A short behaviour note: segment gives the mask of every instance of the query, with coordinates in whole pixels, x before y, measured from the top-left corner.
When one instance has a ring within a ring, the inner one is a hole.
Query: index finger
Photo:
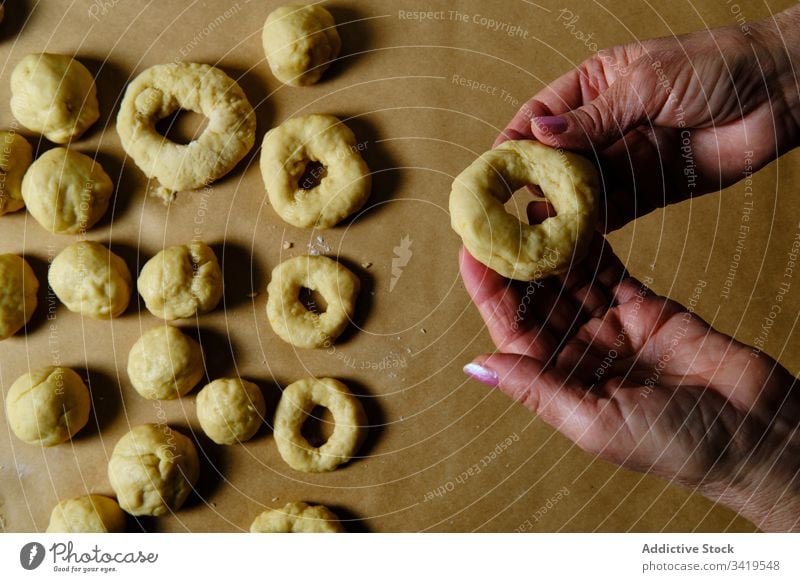
[[[557,115],[571,110],[583,104],[584,98],[580,79],[582,66],[566,73],[545,87],[521,107],[495,141],[494,147],[506,141],[514,139],[535,139],[531,127],[531,121],[533,117]]]

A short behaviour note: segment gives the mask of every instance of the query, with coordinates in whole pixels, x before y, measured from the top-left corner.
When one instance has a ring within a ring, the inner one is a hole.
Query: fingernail
[[[496,372],[477,363],[472,362],[464,366],[463,370],[466,375],[475,380],[483,384],[494,388],[499,385],[499,378]]]
[[[557,116],[540,116],[532,118],[532,123],[541,131],[545,133],[556,134],[560,134],[566,132],[568,128],[568,123],[563,117]]]

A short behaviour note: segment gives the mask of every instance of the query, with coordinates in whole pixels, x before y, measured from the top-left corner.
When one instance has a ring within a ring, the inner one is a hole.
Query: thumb
[[[559,115],[549,116],[535,116],[531,118],[531,129],[536,139],[547,145],[566,149],[589,150],[602,150],[621,139],[629,132],[648,120],[648,111],[644,100],[653,97],[643,93],[640,87],[624,78],[619,78],[593,100],[579,107]]]
[[[546,369],[541,362],[531,357],[500,353],[490,355],[480,356],[464,367],[464,372],[472,378],[482,383],[498,389],[510,397],[520,402],[566,436],[580,445],[580,441],[586,438],[587,429],[597,418],[600,405],[598,396],[575,385],[556,369]]]

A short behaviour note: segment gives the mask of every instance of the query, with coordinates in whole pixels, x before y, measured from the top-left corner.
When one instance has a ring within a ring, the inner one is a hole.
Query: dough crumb
[[[422,334],[426,334],[427,332],[428,331],[424,328],[421,328],[420,331]]]
[[[373,263],[368,261],[361,263],[362,268],[368,269],[369,268],[373,265]]]
[[[292,248],[294,246],[292,242],[286,241],[284,241],[282,246],[283,250],[288,250]]]

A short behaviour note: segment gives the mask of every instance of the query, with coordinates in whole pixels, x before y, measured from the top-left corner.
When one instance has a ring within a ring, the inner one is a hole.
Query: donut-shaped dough
[[[255,141],[256,119],[252,108],[240,86],[220,69],[205,64],[189,63],[169,63],[150,67],[135,78],[126,90],[117,119],[117,128],[123,148],[141,170],[150,178],[155,178],[161,186],[152,192],[167,202],[179,191],[201,188],[220,178],[233,169],[252,147]],[[156,123],[181,109],[205,115],[208,125],[198,138],[185,145],[172,142],[156,131]]]
[[[194,241],[187,245],[178,245],[165,249],[149,260],[144,266],[138,279],[138,290],[145,302],[147,309],[154,315],[166,320],[189,318],[213,310],[219,302],[223,293],[223,281],[221,269],[213,250],[205,243]]]
[[[0,131],[0,216],[19,210],[25,206],[22,197],[21,186],[24,175],[33,160],[32,148],[25,138],[13,131]]]
[[[63,148],[54,148],[36,159],[25,174],[21,188],[22,196],[29,212],[41,226],[53,233],[62,234],[75,234],[84,232],[92,227],[106,213],[113,190],[113,183],[97,161],[81,153]]]
[[[37,294],[39,283],[32,269],[24,259],[16,255],[3,253],[0,257],[0,340],[6,339],[21,329],[30,319],[37,306]]]
[[[136,427],[121,438],[114,448],[108,467],[108,473],[111,485],[116,494],[120,507],[132,515],[139,516],[144,515],[157,516],[180,509],[194,486],[199,475],[199,462],[195,444],[184,435],[166,425],[145,424]]]
[[[293,226],[325,228],[332,227],[362,207],[369,196],[371,187],[371,176],[368,167],[359,153],[355,137],[351,130],[334,116],[313,114],[289,119],[266,134],[263,141],[260,164],[262,175],[271,205],[282,219]],[[307,189],[301,181],[308,165],[313,162],[321,163],[325,169],[321,179],[316,186]]]
[[[356,298],[360,289],[360,282],[357,276],[338,262],[325,256],[312,256],[305,255],[288,259],[275,268],[268,286],[267,315],[272,328],[280,338],[296,347],[305,348],[330,347],[347,326],[354,312]],[[319,314],[307,309],[300,299],[301,290],[305,288],[320,293],[328,304],[326,310]]]
[[[217,444],[228,445],[246,441],[253,437],[262,424],[266,410],[265,400],[257,384],[238,378],[223,378],[215,380],[204,387],[197,395],[197,416],[201,426],[206,435]]]
[[[571,263],[583,257],[594,234],[598,215],[599,184],[597,172],[588,160],[576,154],[552,149],[533,140],[509,141],[483,154],[462,172],[453,182],[449,204],[452,228],[461,236],[465,248],[480,262],[507,278],[526,281],[540,279],[565,272]],[[506,212],[504,205],[516,190],[530,184],[538,185],[558,214],[535,226],[525,224]]]
[[[273,73],[282,83],[295,86],[307,86],[316,83],[334,60],[338,57],[341,47],[341,42],[333,17],[325,8],[318,4],[310,5],[291,5],[279,7],[269,14],[263,29],[262,42],[266,57]]]
[[[269,509],[258,515],[252,523],[250,529],[250,533],[340,533],[344,531],[338,518],[333,512],[323,505],[312,505],[302,502],[290,502],[280,509]]]
[[[31,372],[22,376],[14,382],[8,392],[6,400],[7,419],[10,427],[18,438],[26,443],[48,447],[67,441],[85,426],[88,421],[90,409],[90,398],[88,389],[80,376],[70,368],[60,367],[46,367]]]
[[[278,404],[274,419],[273,434],[281,457],[295,470],[314,473],[332,471],[352,458],[363,441],[365,434],[366,415],[360,402],[343,383],[331,378],[310,378],[297,381],[286,387]],[[327,408],[333,416],[335,427],[329,439],[319,447],[313,447],[301,433],[303,424],[317,405]]]
[[[124,261],[104,246],[94,241],[79,241],[67,247],[56,256],[49,269],[48,278],[50,286],[58,298],[70,311],[98,319],[107,319],[121,315],[127,307],[130,299],[132,280],[130,272]]]
[[[88,495],[61,501],[54,508],[51,513],[49,524],[46,533],[115,533],[124,532],[126,519],[124,513],[115,500],[105,496],[97,495]]]
[[[138,393],[146,399],[165,400],[177,398],[186,394],[200,381],[204,373],[204,364],[200,345],[176,328],[168,325],[161,325],[144,333],[133,346],[129,353],[127,368],[129,380]]]
[[[84,65],[67,55],[44,53],[27,54],[17,65],[11,75],[11,109],[13,114],[27,129],[42,134],[53,143],[64,144],[84,133],[99,117],[99,110],[94,79]]]

